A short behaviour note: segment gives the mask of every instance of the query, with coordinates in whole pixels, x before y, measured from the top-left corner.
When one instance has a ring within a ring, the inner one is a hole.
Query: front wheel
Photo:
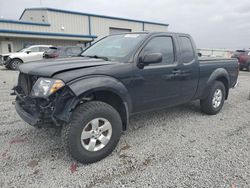
[[[10,66],[9,64],[10,69],[14,70],[18,70],[19,68],[19,66],[22,62],[22,60],[18,59],[13,59],[12,61],[11,59]]]
[[[62,132],[62,140],[66,149],[73,158],[82,163],[92,163],[100,160],[104,158],[110,154],[114,149],[119,141],[121,135],[122,129],[122,122],[119,114],[113,107],[106,103],[94,101],[79,105],[75,110],[72,115],[71,122],[63,127]]]
[[[214,115],[218,113],[222,108],[224,104],[225,96],[225,87],[223,83],[219,81],[216,81],[212,87],[210,89],[208,96],[200,101],[201,109],[204,113],[211,115]]]

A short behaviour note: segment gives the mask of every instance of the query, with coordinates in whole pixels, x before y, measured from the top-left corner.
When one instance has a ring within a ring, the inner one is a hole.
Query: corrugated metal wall
[[[33,22],[31,21],[35,22],[48,23],[48,11],[44,10],[27,10],[29,11],[25,11],[25,12],[22,16],[21,20],[26,21]]]
[[[131,29],[134,32],[138,31],[142,31],[142,23],[136,22],[126,21],[120,20],[116,20],[104,18],[96,17],[91,17],[91,32],[99,37],[98,38],[98,39],[110,34],[109,31],[109,29],[110,27],[117,28]]]
[[[10,23],[6,23],[0,22],[0,29],[7,30],[25,31],[44,32],[48,32],[50,31],[50,27],[48,26],[33,25],[23,24]]]
[[[56,12],[49,11],[48,14],[49,21],[51,24],[50,28],[50,32],[63,33],[75,34],[88,35],[89,28],[88,27],[88,18],[87,16],[72,14],[68,14],[64,13]],[[64,30],[61,28],[64,27]]]
[[[154,24],[145,23],[144,26],[144,30],[147,31],[152,31],[163,32],[167,32],[168,31],[168,27],[166,26]]]

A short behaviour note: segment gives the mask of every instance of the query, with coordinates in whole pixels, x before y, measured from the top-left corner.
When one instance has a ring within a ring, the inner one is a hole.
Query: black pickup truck
[[[193,100],[200,100],[201,110],[205,113],[212,115],[217,114],[221,109],[229,94],[229,89],[236,85],[239,71],[238,61],[234,59],[199,59],[192,38],[188,35],[179,33],[140,32],[112,35],[105,37],[84,51],[80,57],[60,59],[34,63],[28,63],[20,66],[20,72],[17,86],[13,90],[17,96],[15,106],[17,112],[23,120],[33,126],[53,126],[62,127],[62,140],[67,150],[74,158],[83,163],[91,163],[102,159],[112,152],[120,139],[122,131],[125,131],[128,127],[130,116],[136,113],[183,104]]]

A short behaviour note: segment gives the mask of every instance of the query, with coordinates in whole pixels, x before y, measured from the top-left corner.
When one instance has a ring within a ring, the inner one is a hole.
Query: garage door
[[[121,28],[116,28],[110,27],[109,30],[110,35],[111,34],[124,33],[131,32],[131,29]]]

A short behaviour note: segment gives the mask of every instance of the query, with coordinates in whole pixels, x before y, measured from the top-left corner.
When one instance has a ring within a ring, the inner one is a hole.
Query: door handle
[[[175,75],[181,74],[182,71],[178,69],[174,70],[171,72]]]

